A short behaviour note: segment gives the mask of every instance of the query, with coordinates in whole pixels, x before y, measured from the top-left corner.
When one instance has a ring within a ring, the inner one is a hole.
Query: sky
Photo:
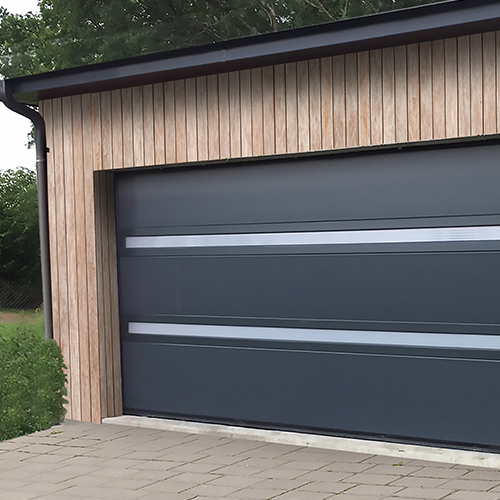
[[[1,102],[0,107],[0,169],[15,169],[19,167],[23,167],[34,169],[36,157],[34,148],[28,150],[26,146],[30,129],[30,121],[27,119],[9,110]],[[37,0],[0,0],[0,6],[4,7],[12,13],[23,14],[29,11],[37,11]]]

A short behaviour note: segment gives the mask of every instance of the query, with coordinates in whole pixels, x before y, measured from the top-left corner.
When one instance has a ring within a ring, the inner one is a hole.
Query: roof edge
[[[38,100],[128,87],[276,64],[420,42],[440,38],[446,38],[500,29],[500,3],[495,0],[449,0],[443,2],[307,27],[237,39],[206,45],[158,53],[109,62],[6,80],[7,84],[18,101],[29,104],[36,104]]]

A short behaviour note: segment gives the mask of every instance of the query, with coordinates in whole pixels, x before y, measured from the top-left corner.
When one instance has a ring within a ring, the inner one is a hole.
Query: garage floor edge
[[[271,443],[308,447],[351,452],[430,461],[468,466],[500,469],[500,454],[479,452],[435,447],[356,439],[292,432],[194,422],[149,417],[125,415],[103,419],[103,423],[110,424],[187,433],[213,435]]]

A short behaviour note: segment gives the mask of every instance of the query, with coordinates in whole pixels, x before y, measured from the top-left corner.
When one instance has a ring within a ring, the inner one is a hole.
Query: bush
[[[61,422],[65,413],[63,405],[67,401],[63,398],[66,394],[64,366],[61,350],[53,340],[46,341],[33,329],[25,325],[18,326],[14,332],[0,325],[0,441],[45,429]]]

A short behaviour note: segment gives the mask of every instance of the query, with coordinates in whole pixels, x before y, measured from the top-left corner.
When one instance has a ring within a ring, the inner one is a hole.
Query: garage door
[[[227,166],[122,172],[116,175],[116,195],[124,412],[289,429],[490,446],[500,446],[500,327],[500,145],[481,145],[239,163]]]

